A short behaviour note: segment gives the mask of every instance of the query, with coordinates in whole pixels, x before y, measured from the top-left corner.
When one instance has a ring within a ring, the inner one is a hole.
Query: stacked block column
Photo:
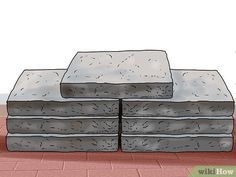
[[[7,129],[8,127],[7,144],[8,150],[13,151],[60,151],[64,152],[77,151],[116,151],[118,148],[118,123],[119,103],[119,99],[91,99],[66,99],[60,96],[60,82],[66,70],[25,70],[19,78],[8,100],[8,110]]]
[[[233,144],[232,132],[233,130],[233,117],[234,103],[232,97],[223,80],[217,71],[191,70],[171,70],[174,84],[174,88],[173,97],[169,99],[123,99],[123,111],[122,128],[123,132],[122,139],[122,149],[129,152],[148,151],[181,152],[184,151],[231,151]]]
[[[73,59],[67,69],[53,70],[25,70],[18,79],[7,101],[8,113],[7,126],[8,130],[7,141],[7,146],[10,151],[58,151],[62,152],[81,151],[117,151],[119,146],[117,139],[121,138],[120,146],[123,152],[174,152],[197,151],[230,151],[233,146],[233,119],[234,101],[223,79],[216,70],[182,70],[170,69],[169,62],[165,51],[157,50],[129,50],[121,51],[78,52]]]

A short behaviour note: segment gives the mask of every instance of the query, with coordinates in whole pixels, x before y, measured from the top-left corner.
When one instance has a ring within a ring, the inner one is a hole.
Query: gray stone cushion
[[[66,99],[61,96],[60,89],[60,83],[63,76],[66,71],[62,69],[60,70],[25,70],[21,75],[17,81],[7,101],[7,106],[9,115],[21,116],[28,115],[33,115],[35,116],[40,115],[63,116],[117,116],[119,111],[119,99],[106,99],[92,98],[88,99],[84,98],[80,99]]]
[[[174,82],[174,87],[173,98],[169,99],[123,99],[122,104],[123,109],[122,111],[124,116],[161,116],[165,117],[172,116],[181,116],[179,117],[188,116],[232,116],[234,109],[234,101],[231,94],[228,89],[224,81],[218,72],[214,70],[172,70],[172,74]]]
[[[172,97],[172,79],[166,52],[157,50],[141,50],[139,51],[122,51],[90,52],[78,52],[73,59],[66,72],[61,83],[62,97],[97,97],[120,98],[168,98]]]

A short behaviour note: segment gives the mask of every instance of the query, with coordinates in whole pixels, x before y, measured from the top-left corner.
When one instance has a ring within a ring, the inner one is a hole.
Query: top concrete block
[[[228,89],[224,81],[220,75],[217,70],[172,70],[171,69],[174,83],[173,90],[173,97],[170,99],[123,99],[123,115],[130,116],[195,116],[225,116],[232,116],[234,109],[234,101],[231,94]]]
[[[172,98],[173,87],[172,78],[166,52],[158,50],[140,50],[138,51],[114,51],[92,52],[78,52],[73,59],[61,82],[61,91],[63,97],[94,97],[117,98]]]
[[[14,87],[7,101],[7,106],[9,115],[43,115],[66,116],[78,116],[82,115],[99,116],[118,115],[119,101],[118,99],[100,99],[96,98],[84,99],[72,99],[74,98],[67,99],[63,98],[60,93],[60,83],[63,76],[66,70],[63,69],[59,70],[26,70],[22,73]]]
[[[229,91],[223,79],[217,70],[182,70],[174,69],[170,71],[172,71],[174,80],[174,93],[173,98],[168,100],[180,101],[178,102],[187,101],[233,101],[232,96]]]
[[[46,101],[65,101],[65,99],[61,96],[59,87],[62,77],[66,70],[62,69],[60,70],[24,70],[17,81],[8,99],[8,101],[33,101],[37,100]]]

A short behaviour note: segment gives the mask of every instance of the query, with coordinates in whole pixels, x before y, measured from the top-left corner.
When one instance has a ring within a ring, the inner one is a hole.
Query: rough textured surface
[[[231,151],[233,147],[233,138],[231,134],[213,134],[191,135],[126,135],[122,134],[121,140],[122,146],[122,151],[129,152],[157,151],[168,152],[175,152],[196,151]]]
[[[27,115],[39,115],[62,116],[117,116],[119,111],[119,100],[117,99],[66,99],[61,96],[60,91],[60,83],[65,70],[25,70],[21,75],[18,80],[9,96],[7,103],[8,113],[10,115],[22,116]]]
[[[189,116],[232,116],[234,109],[234,103],[233,99],[220,74],[216,71],[198,70],[199,71],[191,70],[172,70],[172,75],[174,83],[174,87],[173,98],[169,99],[123,99],[122,111],[124,116],[161,116],[165,117],[174,116],[178,117]]]
[[[133,134],[185,134],[214,133],[224,134],[232,133],[233,129],[233,118],[231,117],[194,117],[196,118],[188,117],[179,117],[175,118],[167,117],[122,117],[122,133]]]
[[[108,134],[110,135],[100,134],[93,135],[87,134],[81,134],[63,135],[49,134],[45,135],[37,134],[8,134],[7,137],[7,147],[9,151],[57,151],[62,152],[85,151],[117,151],[118,149],[118,135],[116,134]]]
[[[21,133],[25,134],[29,133],[36,134],[46,133],[55,134],[84,134],[82,133],[107,134],[118,133],[118,123],[119,119],[118,116],[114,117],[54,117],[32,116],[8,116],[7,123],[7,128],[9,133]]]
[[[173,84],[166,52],[165,51],[151,50],[141,50],[139,51],[120,51],[112,52],[114,51],[100,52],[78,52],[72,61],[61,82],[61,91],[63,97],[94,97],[117,98],[172,98]]]

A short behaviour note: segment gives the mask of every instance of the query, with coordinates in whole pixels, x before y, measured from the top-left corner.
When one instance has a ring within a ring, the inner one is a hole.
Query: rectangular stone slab
[[[169,99],[122,99],[122,111],[123,115],[131,117],[135,116],[140,117],[144,116],[159,117],[178,117],[193,116],[197,117],[212,116],[212,117],[219,116],[232,116],[234,109],[234,101],[231,94],[228,89],[224,81],[218,72],[214,70],[171,70],[174,83],[174,87],[173,98]]]
[[[30,115],[39,116],[43,115],[52,116],[117,116],[119,112],[119,99],[100,99],[96,98],[86,99],[66,99],[61,96],[60,91],[60,83],[65,70],[26,70],[21,74],[9,96],[7,103],[8,114],[14,116],[32,116]]]
[[[204,133],[206,134],[210,133],[217,134],[225,134],[232,133],[233,129],[233,118],[231,117],[124,117],[123,115],[122,120],[122,132],[126,134],[200,134]]]
[[[61,135],[55,134],[44,134],[46,135],[40,134],[8,134],[7,137],[7,149],[10,151],[53,151],[64,152],[87,151],[117,151],[118,149],[118,135],[116,134],[80,134]]]
[[[167,55],[165,51],[155,50],[131,50],[129,51],[110,51],[78,52],[73,59],[64,76],[61,83],[61,88],[62,96],[67,98],[76,97],[88,97],[111,98],[172,98],[173,84]]]
[[[192,134],[188,135],[138,135],[132,135],[122,134],[121,139],[122,147],[122,151],[127,152],[185,152],[216,151],[231,151],[233,147],[233,138],[231,134],[206,134],[196,135]]]
[[[119,118],[118,116],[112,117],[81,117],[83,116],[77,117],[62,117],[42,116],[8,116],[7,121],[7,128],[9,133],[38,134],[48,133],[51,134],[86,134],[90,133],[93,134],[114,134],[118,133],[118,124]]]

